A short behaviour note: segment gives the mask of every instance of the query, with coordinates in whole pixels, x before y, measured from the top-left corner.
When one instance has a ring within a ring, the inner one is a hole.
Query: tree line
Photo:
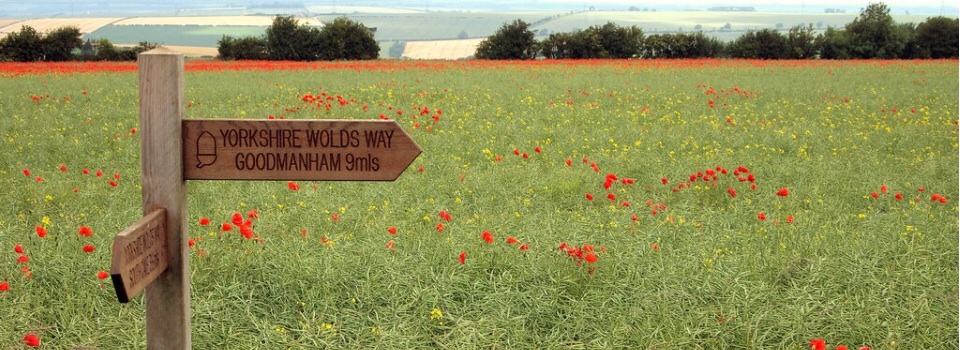
[[[218,51],[220,59],[238,60],[365,60],[378,58],[380,49],[373,35],[373,31],[362,24],[341,16],[319,29],[300,22],[291,16],[277,16],[268,28],[263,36],[236,38],[225,35],[218,43]]]
[[[121,48],[114,46],[108,39],[100,39],[94,42],[81,40],[82,34],[78,28],[69,26],[55,29],[45,34],[39,32],[31,26],[23,25],[19,31],[11,32],[0,40],[0,61],[20,61],[24,62],[43,61],[69,61],[74,60],[97,61],[125,61],[136,60],[137,54],[156,47],[154,43],[142,42],[136,46],[128,48]]]
[[[550,59],[619,58],[697,58],[720,57],[763,59],[871,59],[958,58],[958,20],[944,17],[932,17],[917,25],[910,23],[895,23],[886,4],[874,3],[869,5],[851,22],[842,29],[828,28],[824,33],[815,34],[812,25],[792,27],[785,33],[770,29],[748,32],[728,44],[705,35],[701,32],[646,35],[637,26],[625,27],[611,23],[566,33],[555,33],[540,41],[536,40],[530,25],[519,19],[503,25],[497,32],[480,43],[474,57],[481,59],[531,59],[539,57]]]

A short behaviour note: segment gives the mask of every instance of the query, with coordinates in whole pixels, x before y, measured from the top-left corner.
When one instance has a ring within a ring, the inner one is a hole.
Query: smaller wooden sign
[[[166,242],[166,217],[164,209],[158,209],[151,212],[123,231],[115,237],[112,252],[111,276],[119,303],[127,303],[132,298],[137,296],[168,267],[168,254]]]

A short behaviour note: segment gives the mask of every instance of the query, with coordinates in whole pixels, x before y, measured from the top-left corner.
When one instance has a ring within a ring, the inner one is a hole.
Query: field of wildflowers
[[[194,347],[200,349],[266,348],[442,348],[827,349],[956,349],[958,314],[958,78],[956,61],[781,62],[692,60],[688,61],[485,62],[187,63],[187,116],[193,118],[304,119],[396,119],[420,145],[424,152],[396,182],[189,182]],[[6,64],[0,67],[0,348],[142,348],[145,343],[142,298],[120,306],[107,277],[112,236],[140,217],[138,106],[135,64]]]

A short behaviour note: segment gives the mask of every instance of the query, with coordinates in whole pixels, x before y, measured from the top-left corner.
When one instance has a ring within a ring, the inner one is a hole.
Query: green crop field
[[[107,25],[87,35],[92,40],[104,38],[118,44],[137,44],[144,41],[168,45],[216,47],[219,40],[225,35],[237,37],[250,36],[264,36],[267,26],[251,26],[247,25],[233,26],[195,25]]]
[[[188,187],[194,349],[371,348],[460,348],[807,349],[810,339],[876,349],[950,349],[958,342],[958,61],[782,62],[705,60],[561,63],[372,63],[366,69],[277,71],[187,72],[188,118],[395,118],[421,146],[424,152],[398,180],[390,183],[190,181]],[[46,349],[122,349],[145,347],[143,298],[118,305],[109,279],[98,280],[98,271],[109,271],[112,237],[141,216],[137,77],[136,73],[0,76],[0,287],[0,348],[21,348],[25,333],[37,334]],[[253,213],[251,239],[220,226]],[[344,104],[304,102],[307,95],[343,96]]]

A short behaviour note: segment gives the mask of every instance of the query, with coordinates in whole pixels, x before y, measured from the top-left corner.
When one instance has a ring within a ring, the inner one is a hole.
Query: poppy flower
[[[246,214],[248,219],[253,220],[253,219],[257,219],[259,218],[259,214],[257,209],[250,209]]]
[[[494,240],[493,234],[489,231],[488,230],[484,230],[482,233],[482,239],[488,244],[493,244]]]
[[[812,350],[825,350],[826,348],[826,343],[824,339],[822,338],[817,338],[809,341],[809,344]]]
[[[189,248],[193,248],[195,246],[196,242],[196,240],[192,238],[188,240],[188,246]]]
[[[29,257],[26,255],[20,255],[17,260],[18,263],[23,264],[29,262]]]
[[[585,196],[586,200],[591,201],[593,201],[594,198],[592,194],[590,193],[586,193]]]
[[[523,155],[521,155],[523,159],[529,159],[529,154],[525,152],[523,153],[521,154]]]
[[[584,259],[585,261],[591,264],[596,262],[598,259],[596,255],[592,252],[585,254]]]
[[[883,184],[882,184],[880,188],[881,193],[886,194],[888,190],[887,185]]]
[[[767,220],[766,219],[766,215],[763,211],[759,211],[757,215],[758,220],[763,221]]]
[[[622,178],[621,181],[622,184],[627,185],[631,185],[635,183],[636,181],[636,179],[630,178]]]
[[[757,185],[755,183],[751,183],[750,188],[750,189],[755,191],[757,189]]]
[[[0,281],[0,292],[5,292],[9,291],[9,283],[6,281]]]
[[[868,346],[864,345],[859,348],[859,350],[870,350],[872,349]]]
[[[58,170],[61,172],[66,173],[68,171],[68,167],[65,164],[61,163],[60,165],[59,163]]]
[[[23,169],[22,170],[22,174],[26,177],[30,177],[31,175],[31,171],[29,169],[25,168]]]
[[[90,171],[88,168],[83,168],[81,172],[82,172],[83,175],[89,175]]]
[[[521,251],[525,251],[524,252],[529,250],[529,245],[527,243],[523,243],[525,244],[520,245],[518,249]]]
[[[239,228],[242,236],[246,239],[252,239],[254,236],[254,232],[251,225],[240,225]]]
[[[40,176],[38,176],[35,178],[35,182],[40,183],[44,182],[44,178]]]
[[[793,223],[794,219],[793,215],[788,215],[786,219],[786,223],[789,223],[787,224]]]
[[[227,223],[223,223],[221,227],[221,231],[224,232],[228,232],[232,231],[233,228],[231,224]]]
[[[395,250],[395,242],[394,240],[390,240],[385,244],[385,248],[392,251]]]
[[[567,167],[571,167],[572,165],[572,160],[568,158],[568,159],[565,160],[565,163]]]
[[[667,177],[662,177],[660,180],[661,184],[663,185],[667,185],[668,183],[669,182]]]
[[[607,198],[612,202],[616,200],[616,195],[613,193],[608,193]]]
[[[240,213],[236,212],[235,211],[232,215],[231,220],[234,225],[240,225],[244,222],[244,218]]]
[[[747,178],[747,182],[748,181],[752,183],[756,181],[756,179],[754,175],[753,174],[749,174]]]
[[[452,215],[447,212],[448,211],[442,210],[438,213],[438,216],[442,219],[447,222],[451,222],[452,220]]]
[[[99,169],[98,169],[95,174],[96,177],[102,177],[103,175],[103,171]]]
[[[897,192],[894,197],[895,199],[895,200],[899,201],[903,199],[903,194],[899,192]]]
[[[848,350],[848,347],[846,345],[840,344],[836,346],[835,350]]]
[[[541,154],[542,152],[542,148],[539,146],[537,146],[534,148],[534,152],[538,154]]]
[[[391,226],[387,228],[387,232],[391,235],[396,235],[397,231],[397,228],[395,226]]]
[[[299,184],[293,181],[288,181],[287,186],[289,190],[294,191],[298,191],[299,189]]]
[[[107,182],[109,183],[108,184],[112,187],[117,187],[118,185],[117,181],[111,180]]]
[[[438,233],[442,233],[444,231],[444,227],[445,228],[443,223],[438,223],[436,226],[436,230]]]
[[[34,333],[30,332],[32,333],[27,333],[23,338],[23,343],[27,346],[33,348],[37,348],[41,346],[41,341],[39,337]]]
[[[210,223],[210,219],[206,217],[203,217],[199,218],[198,222],[200,226],[208,226]]]
[[[19,244],[15,244],[14,249],[15,252],[19,254],[24,254],[24,248]]]
[[[659,252],[660,250],[660,245],[657,243],[659,242],[653,242],[650,244],[650,248],[655,252]]]
[[[520,156],[520,152],[519,149],[516,148],[513,150],[513,154],[517,156]]]
[[[95,251],[95,247],[91,244],[85,244],[82,248],[83,252],[88,253],[92,253]]]
[[[728,187],[727,191],[728,195],[732,198],[736,198],[737,194],[736,190],[732,187]]]
[[[99,271],[97,275],[97,278],[101,280],[104,280],[108,278],[109,276],[109,274],[107,272],[103,271]]]
[[[41,225],[37,225],[35,228],[35,233],[36,233],[38,237],[42,238],[46,237],[47,233],[47,231],[45,227]]]
[[[506,243],[511,245],[519,242],[517,238],[513,236],[508,236],[505,240]]]
[[[787,197],[789,194],[789,190],[785,187],[781,187],[783,188],[778,189],[777,193],[776,191],[777,196],[783,197]]]
[[[879,195],[876,191],[870,193],[870,197],[874,198],[872,199],[876,199],[880,196]]]
[[[632,214],[631,215],[631,221],[636,222],[639,220],[639,216],[635,213],[634,213]]]
[[[461,265],[464,265],[466,261],[467,255],[465,251],[461,251],[459,255],[458,256],[458,260]]]
[[[92,228],[85,226],[81,225],[78,230],[79,235],[84,237],[88,237],[92,236],[93,232]]]

